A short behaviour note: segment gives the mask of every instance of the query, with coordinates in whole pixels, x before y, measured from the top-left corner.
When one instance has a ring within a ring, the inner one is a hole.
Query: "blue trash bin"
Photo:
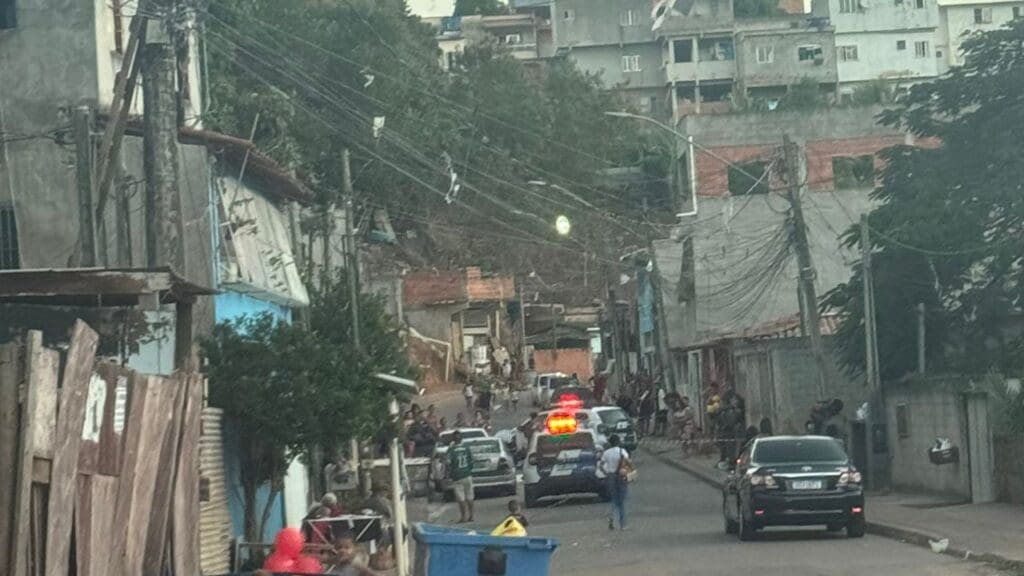
[[[472,534],[467,530],[416,522],[413,527],[413,536],[417,544],[413,572],[413,576],[479,576],[481,562],[494,566],[504,563],[504,576],[547,576],[552,555],[559,542],[555,539],[538,537],[500,537],[482,533]]]

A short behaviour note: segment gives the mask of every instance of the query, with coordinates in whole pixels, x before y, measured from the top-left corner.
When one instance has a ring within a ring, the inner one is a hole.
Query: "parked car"
[[[599,441],[603,446],[607,446],[609,437],[614,434],[619,436],[622,447],[631,452],[637,448],[638,440],[633,423],[628,414],[621,408],[617,406],[598,406],[590,409],[591,420],[597,424],[596,429]]]
[[[758,531],[769,526],[793,526],[824,525],[831,531],[846,530],[848,537],[863,537],[865,530],[864,497],[860,473],[855,468],[840,441],[827,436],[774,436],[755,438],[744,447],[723,487],[723,514],[726,533],[737,534],[744,541],[755,539]]]
[[[535,507],[541,498],[558,495],[593,493],[605,500],[609,498],[604,473],[599,470],[598,465],[601,453],[593,430],[574,427],[574,431],[567,433],[554,433],[548,429],[536,432],[531,438],[526,462],[523,466],[524,500],[527,507]]]
[[[447,462],[447,452],[452,439],[454,430],[445,430],[439,435],[438,440],[432,453],[429,474],[429,479],[430,483],[436,491],[442,492],[444,491],[442,483],[445,477],[445,473]],[[463,440],[468,440],[478,438],[483,438],[488,436],[487,431],[482,428],[458,428]]]
[[[546,373],[539,376],[533,389],[532,401],[535,406],[541,407],[546,406],[550,400],[551,392],[555,389],[569,385],[571,381],[569,377],[562,373]]]
[[[472,473],[474,492],[493,489],[505,495],[515,495],[517,487],[516,473],[513,456],[509,453],[504,444],[499,438],[488,436],[476,436],[471,438],[463,438],[463,443],[468,447],[473,458]],[[451,481],[446,474],[447,458],[442,457],[439,468],[439,473],[436,477],[435,486],[450,499],[452,495]]]
[[[591,408],[597,405],[598,403],[591,389],[580,386],[564,386],[552,390],[549,397],[548,408],[553,409],[561,407],[582,408]]]

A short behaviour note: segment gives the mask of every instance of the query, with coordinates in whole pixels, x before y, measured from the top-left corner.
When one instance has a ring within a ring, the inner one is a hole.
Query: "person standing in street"
[[[474,392],[473,385],[467,382],[464,387],[463,394],[465,401],[467,410],[472,410],[473,408]]]
[[[519,388],[510,384],[510,389],[509,396],[512,409],[513,413],[516,413],[518,410],[518,405],[520,394]]]
[[[656,399],[655,426],[654,436],[664,436],[667,434],[668,414],[668,407],[667,394],[663,384],[659,384],[657,387],[655,401]]]
[[[611,508],[608,523],[609,530],[614,530],[616,518],[621,531],[627,529],[626,499],[628,494],[628,483],[625,469],[632,469],[632,464],[628,452],[620,446],[619,436],[614,434],[609,438],[609,448],[604,451],[599,462],[599,467],[606,476],[611,503]]]
[[[455,499],[459,506],[460,516],[458,523],[473,522],[473,513],[474,491],[472,476],[472,454],[468,446],[462,443],[461,434],[457,429],[452,435],[452,442],[448,454],[449,459],[448,466],[448,474],[452,484]]]

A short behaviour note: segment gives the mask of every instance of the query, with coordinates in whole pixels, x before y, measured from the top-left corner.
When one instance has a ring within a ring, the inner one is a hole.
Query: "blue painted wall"
[[[231,421],[227,419],[224,426],[224,451],[229,511],[232,521],[233,532],[236,537],[243,537],[244,507],[244,494],[240,480],[240,463],[237,433]],[[251,315],[268,312],[281,321],[291,323],[291,312],[288,308],[247,295],[226,290],[215,296],[215,318],[218,323],[234,319],[246,314]],[[270,543],[278,530],[285,526],[283,497],[279,494],[273,505],[270,519],[263,535],[262,541]],[[263,487],[257,493],[257,522],[269,495],[269,487]]]

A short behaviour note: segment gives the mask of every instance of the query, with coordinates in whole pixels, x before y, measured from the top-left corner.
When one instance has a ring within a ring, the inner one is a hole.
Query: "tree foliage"
[[[454,16],[477,15],[487,16],[503,14],[507,12],[507,6],[498,0],[456,0],[454,11]]]
[[[628,108],[597,77],[580,72],[568,61],[557,60],[548,65],[527,65],[513,58],[503,46],[483,40],[467,48],[454,72],[444,72],[433,30],[406,12],[402,0],[350,0],[338,3],[298,3],[263,0],[212,0],[208,17],[212,103],[209,120],[222,131],[247,136],[258,114],[255,142],[312,182],[326,205],[340,186],[340,150],[351,149],[358,209],[387,208],[398,230],[419,230],[417,246],[429,266],[479,264],[496,269],[531,269],[528,260],[550,262],[578,257],[586,238],[559,239],[552,229],[556,215],[567,214],[577,230],[600,229],[617,245],[642,235],[638,225],[613,226],[611,218],[641,220],[646,217],[637,199],[650,191],[609,186],[604,170],[626,166],[651,169],[651,149],[663,149],[665,138],[646,136],[641,123],[607,116],[603,112]],[[373,130],[374,119],[383,119],[384,129]],[[485,231],[467,239],[466,229]],[[666,176],[650,173],[649,181]]]
[[[873,196],[880,204],[869,215],[881,369],[884,378],[899,377],[915,368],[915,305],[921,301],[927,306],[927,350],[930,367],[966,372],[1015,371],[1023,367],[1018,327],[1024,281],[1021,249],[1024,218],[1024,164],[1022,160],[1024,123],[1024,20],[1018,19],[1001,29],[973,35],[963,43],[965,64],[934,81],[913,86],[907,95],[879,117],[883,125],[904,127],[921,139],[917,146],[898,146],[885,151],[886,166]],[[863,365],[864,349],[861,271],[857,269],[849,281],[827,294],[823,307],[836,309],[844,321],[839,335],[847,364],[855,369]],[[853,227],[847,234],[847,245],[859,247],[860,231]]]
[[[362,347],[357,350],[353,340],[349,291],[343,277],[313,294],[309,329],[278,321],[268,313],[244,317],[217,325],[204,345],[208,366],[211,405],[223,409],[238,431],[241,476],[245,507],[244,531],[248,541],[258,541],[269,518],[270,506],[281,489],[290,462],[296,457],[307,456],[314,445],[331,451],[351,438],[376,436],[387,421],[387,395],[374,373],[390,373],[415,379],[393,319],[386,315],[383,304],[377,296],[360,296],[360,331]],[[257,488],[269,484],[270,496],[260,518],[256,506]]]
[[[737,18],[753,18],[779,15],[783,12],[779,7],[779,0],[736,0],[734,3],[734,13]]]

